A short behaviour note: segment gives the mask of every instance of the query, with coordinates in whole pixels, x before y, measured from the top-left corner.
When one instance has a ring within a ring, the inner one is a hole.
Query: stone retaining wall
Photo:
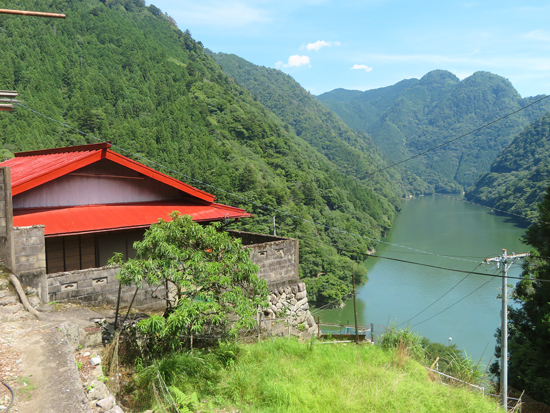
[[[301,282],[292,285],[282,286],[275,288],[270,288],[270,294],[269,299],[270,303],[270,307],[264,310],[264,314],[267,324],[267,328],[272,334],[282,336],[290,334],[300,336],[305,336],[313,334],[317,334],[317,326],[314,319],[309,310],[309,306],[305,284]]]

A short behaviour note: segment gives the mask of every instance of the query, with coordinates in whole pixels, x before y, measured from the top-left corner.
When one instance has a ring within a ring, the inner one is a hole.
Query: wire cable
[[[409,324],[411,320],[412,320],[430,308],[442,299],[464,281],[478,268],[483,264],[479,263],[474,269],[453,286],[446,292],[433,302],[415,315],[399,325],[399,327],[400,327],[406,324]]]
[[[412,326],[413,327],[415,327],[428,321],[432,319],[446,311],[462,301],[471,295],[491,282],[493,279],[491,278],[480,286],[459,300],[444,309],[432,316]]]
[[[474,133],[490,126],[504,119],[522,111],[533,105],[534,105],[550,97],[550,95],[547,95],[513,112],[507,114],[503,116],[481,126],[473,130],[450,140],[444,142],[436,146],[410,157],[370,173],[365,176],[365,179],[375,174],[379,173],[416,158],[447,145],[453,142],[463,138]]]

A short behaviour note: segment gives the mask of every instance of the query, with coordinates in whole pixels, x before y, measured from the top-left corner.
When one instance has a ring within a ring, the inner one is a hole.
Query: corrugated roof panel
[[[82,151],[78,152],[60,153],[44,155],[18,157],[2,162],[0,166],[10,167],[11,173],[12,187],[16,187],[23,184],[60,169],[66,166],[87,158],[95,152],[89,151]]]
[[[159,218],[168,219],[168,214],[176,210],[183,214],[191,215],[194,221],[201,222],[218,221],[225,218],[230,219],[252,217],[249,213],[242,209],[214,203],[208,204],[193,204],[174,201],[154,203],[97,205],[57,208],[22,209],[14,211],[14,226],[45,225],[45,236],[56,236],[108,231],[147,227],[157,222]]]

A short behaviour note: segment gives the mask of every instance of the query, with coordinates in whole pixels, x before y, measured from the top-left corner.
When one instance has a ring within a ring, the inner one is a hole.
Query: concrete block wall
[[[250,250],[250,255],[253,262],[260,267],[258,275],[261,278],[266,280],[270,289],[283,285],[289,285],[299,283],[299,241],[295,239],[278,237],[261,234],[255,234],[246,232],[234,231],[228,231],[233,237],[242,238],[244,247]]]
[[[37,225],[28,227],[13,227],[13,233],[14,253],[12,270],[17,276],[22,285],[32,287],[36,289],[41,300],[46,302],[48,293],[47,288],[46,271],[44,225]]]
[[[0,170],[0,258],[2,264],[13,270],[13,258],[14,254],[13,235],[12,229],[13,225],[12,197],[10,168],[2,167]]]
[[[88,269],[68,272],[62,272],[48,275],[48,289],[49,301],[78,301],[89,304],[98,305],[116,305],[118,295],[119,281],[115,278],[120,268],[116,267],[102,267],[98,268]],[[165,306],[164,295],[164,287],[154,288],[146,286],[139,290],[134,301],[133,307],[160,308]],[[121,306],[128,306],[130,303],[135,292],[135,286],[123,286],[121,292]]]

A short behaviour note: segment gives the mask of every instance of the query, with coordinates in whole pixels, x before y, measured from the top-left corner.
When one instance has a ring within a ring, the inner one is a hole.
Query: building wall
[[[49,274],[47,280],[49,301],[66,301],[68,300],[97,305],[116,305],[118,294],[119,282],[116,278],[119,268],[117,267],[101,267],[99,268],[89,269],[67,272],[62,272],[54,274]],[[157,289],[146,286],[138,291],[134,302],[134,306],[139,307],[163,307],[165,304],[163,286]],[[121,290],[121,306],[128,306],[130,303],[135,292],[135,286],[123,286]]]
[[[13,221],[12,202],[11,179],[10,168],[2,167],[0,170],[0,260],[2,260],[2,264],[11,269],[13,268],[14,245],[13,242]]]
[[[257,234],[238,231],[228,231],[231,236],[242,239],[244,247],[249,249],[251,258],[254,263],[260,267],[258,275],[261,278],[266,280],[270,289],[285,285],[291,285],[299,282],[299,241],[295,239],[278,237],[261,234]]]
[[[108,160],[103,160],[24,192],[13,197],[13,209],[29,208],[85,205],[143,202],[182,199],[182,192],[177,189],[145,176]]]
[[[28,227],[13,227],[14,251],[14,255],[12,271],[18,278],[22,285],[32,287],[36,289],[41,300],[46,302],[48,293],[47,289],[44,227],[42,224]]]

